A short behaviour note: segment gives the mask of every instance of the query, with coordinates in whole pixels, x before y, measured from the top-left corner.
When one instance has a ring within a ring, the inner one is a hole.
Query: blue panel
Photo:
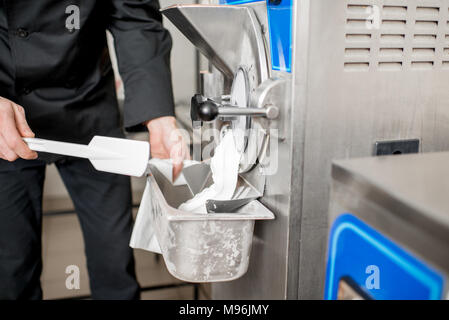
[[[292,60],[292,0],[284,0],[278,5],[268,4],[268,14],[270,34],[272,69],[287,72],[291,72]]]
[[[349,214],[342,214],[333,224],[329,240],[329,245],[326,281],[325,299],[332,300],[336,299],[340,280],[344,277],[349,277],[366,293],[375,299],[387,300],[394,299],[405,299],[409,300],[420,299],[442,299],[443,278],[438,272],[431,268],[354,216]],[[371,275],[366,267],[375,265],[379,272],[379,287],[368,289],[366,285],[367,278]]]
[[[282,0],[280,4],[270,4],[268,0],[267,0],[267,6],[270,35],[270,43],[271,55],[272,69],[287,72],[291,72],[292,62],[292,11],[292,0]],[[241,4],[253,2],[258,2],[258,0],[220,0],[220,4]]]

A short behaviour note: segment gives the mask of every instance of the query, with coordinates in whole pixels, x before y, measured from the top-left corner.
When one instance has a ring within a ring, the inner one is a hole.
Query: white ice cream
[[[234,194],[237,185],[239,166],[241,155],[236,148],[232,131],[228,130],[225,135],[215,150],[215,153],[211,160],[211,166],[212,176],[214,183],[210,187],[205,189],[190,200],[180,205],[179,209],[184,211],[207,214],[206,203],[207,200],[231,200]]]

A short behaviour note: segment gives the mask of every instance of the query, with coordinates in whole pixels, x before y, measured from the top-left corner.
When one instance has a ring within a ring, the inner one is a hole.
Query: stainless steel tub
[[[250,202],[233,213],[198,214],[181,211],[175,208],[193,196],[187,186],[174,186],[153,166],[148,179],[151,201],[145,202],[151,207],[142,209],[151,214],[151,219],[167,268],[172,275],[179,279],[190,282],[217,282],[237,279],[247,272],[253,237],[253,232],[255,220],[269,220],[274,219],[273,213],[256,200]]]

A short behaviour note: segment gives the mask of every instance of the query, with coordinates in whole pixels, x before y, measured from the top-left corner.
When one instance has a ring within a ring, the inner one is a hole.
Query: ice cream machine
[[[256,223],[248,272],[240,279],[213,285],[213,298],[273,299],[322,299],[324,295],[326,243],[328,227],[327,217],[332,160],[377,155],[448,150],[449,89],[449,0],[437,1],[410,0],[406,1],[382,0],[280,0],[252,1],[211,0],[189,5],[175,5],[162,9],[162,13],[183,33],[202,54],[201,92],[193,92],[191,115],[196,133],[207,128],[229,126],[236,130],[235,141],[243,155],[239,171],[249,182],[264,187],[260,202],[276,216],[274,220]],[[275,172],[264,175],[260,165],[275,164]]]

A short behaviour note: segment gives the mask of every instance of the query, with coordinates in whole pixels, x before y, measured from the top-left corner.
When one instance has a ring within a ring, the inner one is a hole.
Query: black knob
[[[201,94],[196,94],[192,97],[191,102],[191,118],[192,122],[194,122],[194,125],[198,125],[201,126],[201,123],[195,123],[196,122],[200,122],[201,120],[199,117],[199,109],[204,100],[204,99]]]
[[[212,121],[216,119],[219,113],[218,106],[212,101],[208,100],[200,104],[198,111],[198,117],[203,121]]]

